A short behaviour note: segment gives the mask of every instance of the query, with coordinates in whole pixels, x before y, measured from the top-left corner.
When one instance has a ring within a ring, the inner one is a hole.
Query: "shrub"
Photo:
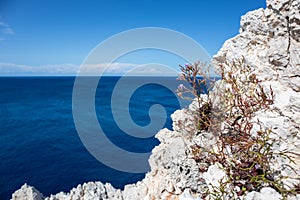
[[[190,100],[194,100],[192,99],[185,94],[192,94],[196,99],[198,109],[194,115],[196,119],[197,123],[196,125],[199,130],[207,130],[211,125],[211,106],[212,106],[211,102],[202,96],[212,89],[216,79],[215,75],[214,77],[209,76],[211,67],[199,62],[194,63],[196,64],[186,64],[185,66],[179,65],[182,72],[178,79],[180,80],[187,81],[191,87],[186,87],[181,83],[176,91],[179,97]]]
[[[182,73],[179,80],[186,80],[191,86],[191,90],[181,86],[177,91],[182,98],[184,93],[190,92],[196,97],[199,107],[195,115],[198,123],[198,132],[208,131],[215,136],[217,143],[214,150],[196,145],[191,146],[195,161],[211,165],[217,163],[221,164],[227,176],[227,180],[221,183],[219,188],[214,188],[213,191],[207,191],[207,194],[216,199],[225,196],[232,198],[236,198],[250,191],[258,191],[263,187],[269,186],[281,193],[284,198],[289,194],[299,192],[299,186],[287,189],[282,182],[285,177],[281,176],[280,173],[271,168],[272,162],[275,156],[285,157],[292,161],[286,154],[282,153],[278,154],[272,149],[273,145],[276,141],[269,136],[272,132],[271,127],[267,128],[263,127],[259,120],[254,120],[255,112],[268,110],[273,103],[274,99],[274,93],[271,86],[266,90],[262,85],[262,82],[258,79],[253,69],[245,63],[243,58],[219,65],[221,80],[216,83],[216,79],[213,79],[202,70],[203,64],[197,63],[189,65],[180,66]],[[214,87],[213,90],[208,89],[208,99],[203,99],[201,94],[205,92],[203,85],[209,84],[208,87]],[[208,169],[203,167],[199,170],[203,172]]]

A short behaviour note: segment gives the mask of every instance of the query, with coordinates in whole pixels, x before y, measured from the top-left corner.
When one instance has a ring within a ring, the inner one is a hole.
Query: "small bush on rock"
[[[192,64],[187,64],[184,66],[179,65],[182,72],[177,80],[186,81],[192,87],[186,87],[182,84],[180,84],[176,92],[181,97],[188,100],[193,100],[185,94],[191,94],[196,98],[197,106],[198,108],[194,114],[197,123],[196,125],[199,130],[207,130],[211,125],[211,109],[212,103],[202,94],[205,94],[212,89],[214,84],[216,81],[216,77],[209,76],[211,67],[199,62],[194,63],[196,64],[190,65]]]
[[[274,99],[274,93],[271,86],[265,89],[252,68],[244,62],[243,58],[231,62],[227,62],[219,66],[221,78],[221,80],[217,82],[209,77],[202,69],[203,65],[197,63],[190,65],[180,66],[182,73],[179,80],[185,80],[190,84],[192,89],[188,89],[182,86],[177,89],[180,97],[185,93],[190,92],[196,97],[198,104],[198,109],[195,114],[198,129],[198,133],[205,131],[214,135],[216,140],[216,144],[214,148],[210,149],[204,146],[194,145],[191,147],[195,160],[200,163],[205,163],[208,165],[201,165],[200,171],[204,172],[208,170],[208,166],[219,163],[226,174],[226,180],[222,180],[218,187],[213,186],[203,195],[216,199],[231,198],[229,199],[237,198],[251,191],[258,191],[264,187],[272,187],[285,198],[290,194],[300,193],[298,187],[290,188],[283,184],[282,180],[289,177],[283,177],[279,171],[275,171],[272,167],[272,162],[276,156],[285,157],[291,162],[294,161],[284,153],[278,153],[274,151],[272,147],[276,140],[270,136],[272,132],[272,127],[264,127],[255,114],[259,111],[266,111],[272,106]],[[209,82],[209,87],[215,86],[212,91],[203,89]],[[204,99],[201,94],[208,91],[208,98]]]

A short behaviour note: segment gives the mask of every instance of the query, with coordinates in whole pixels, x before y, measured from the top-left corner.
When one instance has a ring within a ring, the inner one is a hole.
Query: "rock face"
[[[232,60],[243,57],[246,63],[250,65],[256,72],[263,83],[266,87],[271,86],[275,94],[274,104],[271,111],[257,114],[259,119],[267,127],[272,127],[273,137],[280,140],[276,147],[278,151],[291,152],[291,155],[297,164],[293,166],[297,171],[293,174],[285,170],[285,162],[279,161],[274,167],[281,171],[287,175],[294,176],[300,174],[300,159],[299,155],[300,149],[300,58],[300,0],[267,0],[267,9],[259,9],[248,13],[241,18],[241,23],[240,34],[227,41],[217,55],[214,56],[213,61],[216,64],[222,63],[227,60]]]
[[[24,184],[21,188],[12,195],[12,199],[21,199],[40,200],[44,199],[43,195],[38,191],[34,188],[30,186],[29,186],[26,184]]]
[[[257,117],[263,122],[265,126],[272,127],[274,133],[273,137],[279,138],[280,142],[276,145],[277,151],[289,151],[296,162],[294,166],[296,172],[291,172],[285,169],[285,161],[279,159],[274,167],[289,175],[300,175],[300,160],[299,156],[300,148],[300,0],[267,0],[267,8],[249,12],[241,18],[240,34],[226,42],[218,53],[213,59],[213,63],[216,67],[221,63],[243,57],[246,63],[254,69],[265,86],[271,85],[275,94],[275,100],[272,109],[268,112],[257,113]],[[214,144],[209,135],[195,136],[196,129],[191,112],[197,108],[195,103],[187,109],[177,111],[172,115],[174,132],[163,128],[156,136],[162,143],[153,149],[152,154],[149,160],[151,170],[142,181],[131,185],[126,185],[123,191],[117,190],[110,185],[97,182],[86,183],[73,189],[67,194],[61,193],[45,198],[36,190],[26,184],[12,195],[13,200],[27,199],[32,200],[46,199],[51,200],[116,199],[178,199],[182,200],[201,199],[203,194],[209,188],[208,183],[214,183],[224,175],[216,165],[210,166],[208,171],[204,173],[200,172],[201,165],[192,158],[191,147],[195,143],[208,146]],[[253,192],[246,194],[245,199],[283,199],[273,188],[264,188],[259,192]],[[291,198],[292,199],[300,199],[299,195]],[[294,184],[291,180],[285,184]]]

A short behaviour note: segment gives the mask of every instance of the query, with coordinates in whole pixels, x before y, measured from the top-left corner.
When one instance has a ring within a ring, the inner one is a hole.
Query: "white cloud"
[[[137,66],[137,64],[129,63],[101,63],[99,64],[90,64],[84,65],[84,67],[80,69],[80,73],[86,75],[91,75],[96,74],[100,72],[103,72],[108,75],[111,74],[118,74],[120,75],[125,73]]]
[[[169,67],[165,65],[152,63],[153,64],[147,64],[138,66],[135,68],[127,72],[127,75],[132,76],[176,76],[180,73],[174,69]]]
[[[0,41],[6,40],[5,39],[6,34],[7,35],[11,35],[15,34],[14,30],[7,24],[2,21],[0,21]]]
[[[138,65],[140,64],[126,63],[105,63],[101,64],[93,64],[85,65],[81,70],[80,68],[80,73],[83,75],[97,75],[97,72],[105,72],[102,74],[107,75],[117,75],[138,76],[177,76],[178,72],[173,69],[161,64],[144,64]]]
[[[0,76],[41,76],[62,75],[67,75],[76,76],[80,70],[80,75],[98,75],[98,72],[105,72],[101,75],[123,75],[125,74],[131,76],[172,76],[177,74],[174,70],[157,65],[150,64],[148,65],[141,65],[130,63],[116,63],[106,64],[108,63],[92,64],[86,65],[82,68],[80,68],[80,65],[70,64],[41,65],[37,66],[26,65],[11,63],[0,63]]]
[[[80,65],[70,64],[43,65],[35,66],[26,65],[11,63],[0,63],[0,76],[30,75],[77,75],[80,69]],[[125,73],[136,66],[136,64],[126,63],[113,63],[109,65],[105,64],[101,64],[87,65],[81,70],[81,75],[96,75],[99,70],[105,70],[105,75],[121,75]]]
[[[31,66],[27,65],[23,65],[11,63],[0,63],[0,75],[3,76],[27,75],[75,75],[80,67],[77,65],[71,64],[51,65]]]

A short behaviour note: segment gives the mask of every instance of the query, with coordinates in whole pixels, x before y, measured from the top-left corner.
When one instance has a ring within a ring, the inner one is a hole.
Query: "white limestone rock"
[[[19,190],[15,191],[12,195],[12,200],[43,200],[44,198],[42,194],[37,190],[34,187],[30,186],[29,186],[25,183]]]
[[[114,188],[113,188],[110,183],[104,184],[100,182],[87,182],[89,183],[85,183],[82,185],[79,184],[76,188],[74,188],[68,193],[61,192],[55,195],[51,195],[50,197],[45,198],[45,200],[81,200],[102,199],[108,199],[119,200],[123,199],[121,191]]]
[[[245,199],[248,200],[282,200],[282,196],[272,188],[268,187],[264,188],[262,188],[260,192],[251,192],[246,195]]]
[[[171,116],[171,117],[173,121],[173,128],[175,132],[181,133],[184,135],[189,136],[190,139],[196,131],[197,129],[197,122],[195,119],[195,111],[191,111],[187,109],[181,109],[183,110],[178,110],[174,112]]]
[[[178,199],[181,200],[200,200],[202,199],[199,195],[195,194],[193,194],[189,189],[185,189],[183,193],[179,195]]]
[[[214,188],[219,188],[221,183],[222,183],[226,182],[227,178],[226,179],[226,174],[224,170],[219,167],[222,166],[218,163],[214,163],[216,164],[209,166],[207,172],[203,173],[203,177],[211,192],[212,190],[213,192]]]

